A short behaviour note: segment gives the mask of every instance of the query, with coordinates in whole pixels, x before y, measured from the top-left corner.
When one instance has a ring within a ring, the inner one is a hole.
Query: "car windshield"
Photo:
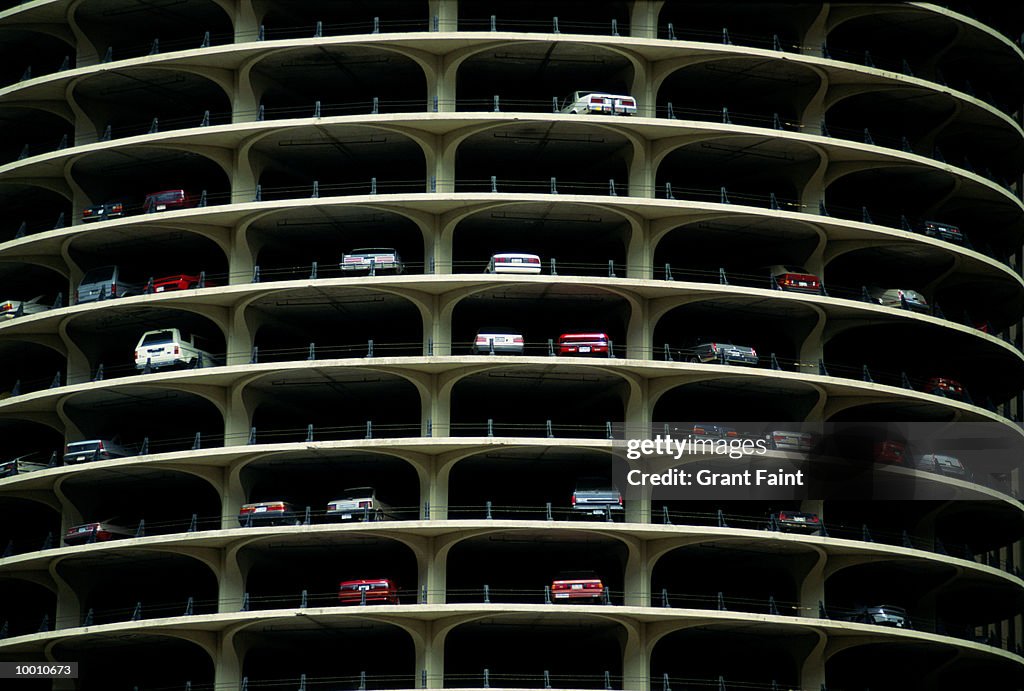
[[[170,191],[153,194],[150,198],[155,202],[168,202],[180,200],[184,197],[184,192],[180,190]]]
[[[149,333],[145,335],[141,345],[145,346],[169,342],[173,340],[173,332],[169,330],[167,331],[162,331]]]
[[[359,487],[355,488],[351,488],[344,490],[339,498],[344,499],[364,498],[373,496],[374,492],[374,488],[370,487]]]
[[[83,442],[76,442],[68,444],[67,447],[69,451],[79,452],[84,451],[92,451],[99,448],[100,442],[98,441],[85,441]]]
[[[112,266],[106,266],[93,269],[86,273],[82,280],[82,284],[94,283],[112,280],[113,279],[116,267]]]

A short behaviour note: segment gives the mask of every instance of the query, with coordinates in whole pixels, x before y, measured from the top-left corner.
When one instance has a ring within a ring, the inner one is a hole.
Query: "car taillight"
[[[522,344],[524,341],[523,337],[519,336],[513,338],[513,342]]]
[[[538,258],[529,258],[526,263],[535,264],[540,264],[541,262],[542,261]]]
[[[240,510],[240,514],[248,514],[253,512],[254,511],[254,507],[250,506],[243,506]]]
[[[112,212],[119,213],[123,211],[123,205],[121,204],[116,204],[112,206]]]
[[[105,449],[104,443],[101,440],[98,445],[98,450],[99,452],[103,452]]]
[[[623,99],[622,102],[623,105],[631,107],[635,106],[635,101],[632,99]]]
[[[820,519],[818,515],[815,514],[811,516],[810,521],[816,523],[820,521]]]
[[[756,357],[757,353],[755,349],[751,349],[751,355]]]
[[[176,355],[180,354],[180,350],[179,346],[175,345],[174,348],[174,354]]]
[[[90,209],[84,209],[82,213],[83,217],[87,217],[93,215],[93,211]]]
[[[4,303],[1,307],[0,305],[0,310],[8,311],[13,309],[13,304],[8,302],[9,303]]]
[[[712,343],[711,346],[712,353],[713,352],[717,352],[718,350],[718,346],[716,343]]]
[[[779,520],[786,520],[790,517],[784,512],[780,512],[778,516]]]
[[[476,344],[481,345],[486,345],[488,344],[488,340],[486,337],[482,336],[478,336],[476,339]]]
[[[577,500],[576,494],[574,491],[571,498],[571,502],[572,506],[576,506]]]
[[[621,494],[618,497],[618,504],[621,506],[623,506],[623,498]]]
[[[603,103],[603,99],[599,97],[591,97],[590,99],[590,103],[599,105]]]
[[[136,351],[134,351],[134,359],[138,360],[139,358],[139,353],[136,349]]]
[[[362,501],[358,502],[358,508],[371,508],[372,506],[372,501]]]
[[[111,285],[111,296],[112,298],[117,296],[117,286],[116,282],[112,282]]]

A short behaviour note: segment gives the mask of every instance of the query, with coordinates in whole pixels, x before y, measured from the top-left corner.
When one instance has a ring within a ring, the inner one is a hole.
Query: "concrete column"
[[[631,311],[627,329],[627,358],[650,360],[653,355],[652,345],[653,331],[649,323],[649,304],[646,298],[638,298],[631,306]]]
[[[664,0],[634,0],[630,8],[630,36],[637,38],[658,38],[658,21],[660,12],[664,4]]]
[[[628,606],[645,607],[651,605],[651,570],[648,557],[647,544],[645,540],[630,540],[629,549],[625,570],[624,585],[625,593],[624,604]]]
[[[236,0],[232,20],[234,32],[234,42],[239,43],[253,41],[259,26],[260,20],[256,13],[252,0]]]
[[[627,241],[627,277],[634,279],[652,279],[654,274],[653,259],[653,247],[650,241],[650,222],[645,219],[638,219],[632,224],[629,237]]]
[[[451,0],[428,0],[428,18],[430,31],[435,31],[435,17],[437,17],[437,29],[442,32],[451,32],[457,30],[458,12],[458,2]]]

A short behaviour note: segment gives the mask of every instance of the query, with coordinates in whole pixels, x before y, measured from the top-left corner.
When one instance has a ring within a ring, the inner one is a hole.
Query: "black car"
[[[822,522],[817,514],[807,512],[783,510],[770,513],[770,518],[780,532],[788,532],[812,535],[821,535],[822,529]]]
[[[965,244],[965,239],[963,234],[959,227],[954,225],[930,221],[924,221],[922,228],[922,233],[927,236],[962,245]]]

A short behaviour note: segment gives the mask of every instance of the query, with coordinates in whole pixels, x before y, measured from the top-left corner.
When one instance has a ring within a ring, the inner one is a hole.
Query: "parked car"
[[[493,350],[494,354],[513,355],[520,355],[524,353],[525,341],[523,334],[513,329],[501,327],[485,327],[478,330],[472,348],[473,354],[488,354]]]
[[[327,505],[326,515],[329,520],[353,521],[366,520],[377,521],[393,517],[391,507],[379,499],[374,487],[356,487],[343,490],[338,498],[330,500]]]
[[[952,477],[965,478],[969,478],[969,472],[960,460],[956,457],[943,454],[925,454],[915,458],[915,464],[918,469]]]
[[[12,319],[18,316],[30,315],[47,311],[52,309],[51,305],[41,303],[43,296],[41,295],[25,301],[15,300],[5,300],[0,303],[0,318],[7,319]]]
[[[684,431],[694,436],[703,436],[715,438],[734,438],[739,436],[738,431],[734,428],[717,424],[707,423],[695,423]]]
[[[564,100],[559,112],[573,114],[589,114],[593,113],[600,114],[629,116],[637,113],[636,101],[632,96],[595,91],[576,91]]]
[[[77,545],[92,542],[101,542],[124,538],[135,537],[137,530],[124,526],[122,519],[115,517],[110,519],[78,525],[68,528],[64,536],[64,544],[69,545]]]
[[[600,477],[585,477],[577,480],[576,486],[571,498],[572,509],[576,512],[605,516],[609,511],[618,512],[624,510],[622,493],[609,481]]]
[[[552,599],[556,601],[599,600],[604,597],[604,586],[600,578],[591,572],[574,572],[561,574],[557,579],[552,581],[551,590]]]
[[[937,395],[942,395],[955,400],[963,400],[965,391],[962,385],[959,381],[950,378],[939,376],[928,378],[922,388],[923,391]]]
[[[925,221],[922,225],[922,233],[926,236],[940,239],[960,245],[965,244],[965,239],[963,234],[959,227],[954,225],[932,221]]]
[[[44,462],[37,460],[30,460],[37,455],[36,451],[20,456],[6,461],[0,462],[0,478],[4,478],[26,473],[47,469],[51,467],[48,461]]]
[[[81,304],[104,299],[109,299],[141,294],[144,288],[136,283],[128,282],[123,279],[120,268],[115,265],[109,265],[92,269],[86,272],[77,289],[77,303]]]
[[[196,366],[201,362],[205,364],[215,364],[221,361],[209,352],[197,346],[197,337],[193,335],[185,335],[177,328],[150,330],[143,334],[136,345],[134,353],[134,360],[137,370],[144,370],[147,366],[153,369],[173,367],[187,367]]]
[[[767,435],[767,439],[771,448],[776,450],[791,451],[810,451],[813,447],[817,440],[816,436],[812,433],[782,430],[774,430]]]
[[[364,603],[369,604],[399,604],[398,589],[394,582],[388,579],[359,579],[340,582],[338,596],[339,604],[346,605],[360,604]]]
[[[873,287],[868,289],[869,296],[878,304],[889,307],[904,308],[917,312],[930,313],[931,309],[923,295],[916,291],[910,289]]]
[[[126,210],[125,205],[121,202],[109,202],[93,205],[83,209],[81,218],[84,223],[99,221],[114,218],[120,218],[126,216]]]
[[[748,346],[742,346],[724,342],[698,342],[693,346],[683,350],[682,355],[692,363],[704,363],[745,365],[756,366],[759,360],[755,349]]]
[[[198,287],[201,279],[200,275],[180,274],[174,274],[153,279],[152,290],[155,293],[192,289]],[[206,286],[217,285],[209,281],[204,281]]]
[[[132,450],[112,440],[100,439],[67,443],[63,459],[64,464],[74,464],[92,461],[113,459],[132,455]]]
[[[779,288],[786,291],[814,294],[821,294],[821,283],[820,278],[801,266],[791,265],[772,265],[769,270]]]
[[[873,444],[873,460],[877,463],[882,463],[898,465],[904,465],[906,460],[907,452],[905,443],[893,440],[884,440]]]
[[[863,623],[900,628],[911,628],[911,622],[909,616],[904,608],[887,605],[876,605],[872,606],[862,606],[855,609],[846,617],[847,621]]]
[[[499,253],[492,256],[488,266],[488,272],[497,273],[530,274],[539,274],[542,270],[542,263],[539,255],[524,253]]]
[[[609,355],[609,339],[606,333],[594,332],[592,333],[564,333],[560,335],[558,343],[558,355]]]
[[[784,510],[773,512],[770,516],[780,532],[788,532],[813,535],[821,535],[822,529],[822,524],[818,515],[814,513],[795,511]]]
[[[288,502],[280,501],[266,501],[243,504],[240,508],[238,518],[240,525],[244,526],[257,525],[298,525],[302,523],[302,516],[296,507]]]
[[[172,189],[149,193],[145,197],[143,204],[143,213],[150,213],[158,212],[177,209],[189,208],[197,206],[198,200],[183,189]]]
[[[339,268],[344,272],[366,272],[389,271],[400,275],[404,270],[404,266],[397,251],[392,248],[360,248],[344,254]]]

